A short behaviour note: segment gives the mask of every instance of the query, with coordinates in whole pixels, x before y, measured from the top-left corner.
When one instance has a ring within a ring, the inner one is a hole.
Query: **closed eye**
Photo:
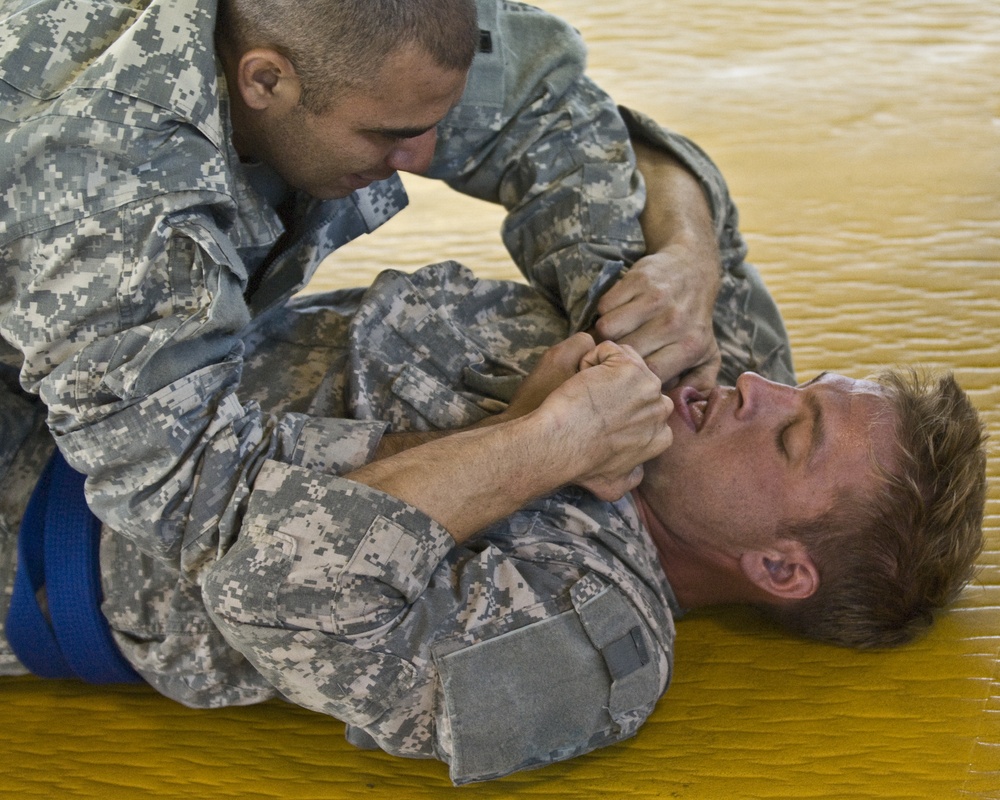
[[[793,460],[792,454],[789,450],[786,440],[788,432],[796,423],[809,424],[809,440],[807,449],[796,456],[796,460],[803,458],[811,461],[821,449],[824,442],[826,433],[825,416],[822,406],[815,396],[807,395],[806,402],[810,414],[804,419],[798,415],[781,427],[776,434],[776,445],[781,455],[788,461]]]
[[[369,132],[393,141],[397,141],[411,139],[419,137],[427,133],[437,126],[432,124],[432,126],[420,128],[401,128],[397,129],[387,128],[374,128]]]
[[[776,446],[779,452],[786,460],[789,459],[789,453],[785,441],[785,434],[792,425],[791,421],[778,430],[776,437]]]

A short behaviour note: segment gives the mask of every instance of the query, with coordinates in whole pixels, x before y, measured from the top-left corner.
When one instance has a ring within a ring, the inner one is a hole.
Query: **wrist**
[[[538,486],[544,486],[542,493],[546,494],[573,483],[593,469],[595,456],[584,445],[596,438],[581,430],[580,414],[573,414],[570,407],[558,402],[550,402],[509,422],[520,440],[526,444],[524,464],[529,471],[534,474]]]

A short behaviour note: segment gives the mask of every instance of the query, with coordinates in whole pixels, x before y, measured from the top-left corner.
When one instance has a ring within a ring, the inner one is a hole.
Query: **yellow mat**
[[[890,654],[860,654],[786,639],[746,614],[702,614],[679,624],[675,682],[646,727],[631,741],[580,759],[486,785],[450,790],[444,766],[356,751],[344,743],[342,724],[280,703],[214,712],[186,710],[143,688],[99,689],[29,678],[0,681],[0,796],[12,798],[437,798],[450,791],[477,798],[1000,798],[1000,236],[1000,19],[995,0],[937,3],[926,0],[742,0],[711,4],[690,0],[542,0],[541,5],[574,21],[591,43],[593,75],[622,101],[652,114],[699,141],[722,165],[741,209],[752,254],[785,311],[801,377],[829,368],[858,377],[889,361],[953,368],[984,414],[992,434],[986,549],[978,581],[926,639]],[[330,263],[313,288],[367,283],[382,266],[412,267],[455,257],[485,276],[513,276],[495,233],[500,216],[490,207],[456,201],[440,188],[412,180],[415,208]]]

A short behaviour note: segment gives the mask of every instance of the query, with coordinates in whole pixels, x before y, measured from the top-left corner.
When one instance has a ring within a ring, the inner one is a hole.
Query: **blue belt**
[[[80,678],[90,683],[138,682],[142,680],[116,647],[108,624],[100,609],[102,598],[99,561],[100,523],[87,506],[84,494],[84,476],[71,468],[56,448],[30,498],[19,532],[17,570],[5,630],[8,642],[21,663],[37,676],[52,678]],[[44,587],[48,607],[48,619],[37,602],[38,592]]]

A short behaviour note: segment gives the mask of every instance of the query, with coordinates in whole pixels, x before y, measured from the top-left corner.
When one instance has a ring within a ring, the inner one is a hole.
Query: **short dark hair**
[[[890,647],[908,642],[932,624],[935,611],[954,601],[975,572],[975,562],[982,549],[986,483],[986,434],[976,409],[950,373],[934,380],[914,370],[886,370],[872,378],[887,390],[895,414],[896,462],[892,471],[875,466],[878,487],[868,498],[843,498],[832,511],[806,525],[792,525],[787,534],[805,544],[820,573],[820,587],[814,596],[771,612],[788,628],[804,636],[858,648]]]
[[[280,52],[292,62],[302,83],[302,103],[309,111],[320,113],[344,90],[362,88],[374,81],[387,57],[406,46],[420,47],[444,69],[468,70],[478,47],[479,33],[474,0],[221,0],[216,32],[241,53],[255,47],[270,47]]]

